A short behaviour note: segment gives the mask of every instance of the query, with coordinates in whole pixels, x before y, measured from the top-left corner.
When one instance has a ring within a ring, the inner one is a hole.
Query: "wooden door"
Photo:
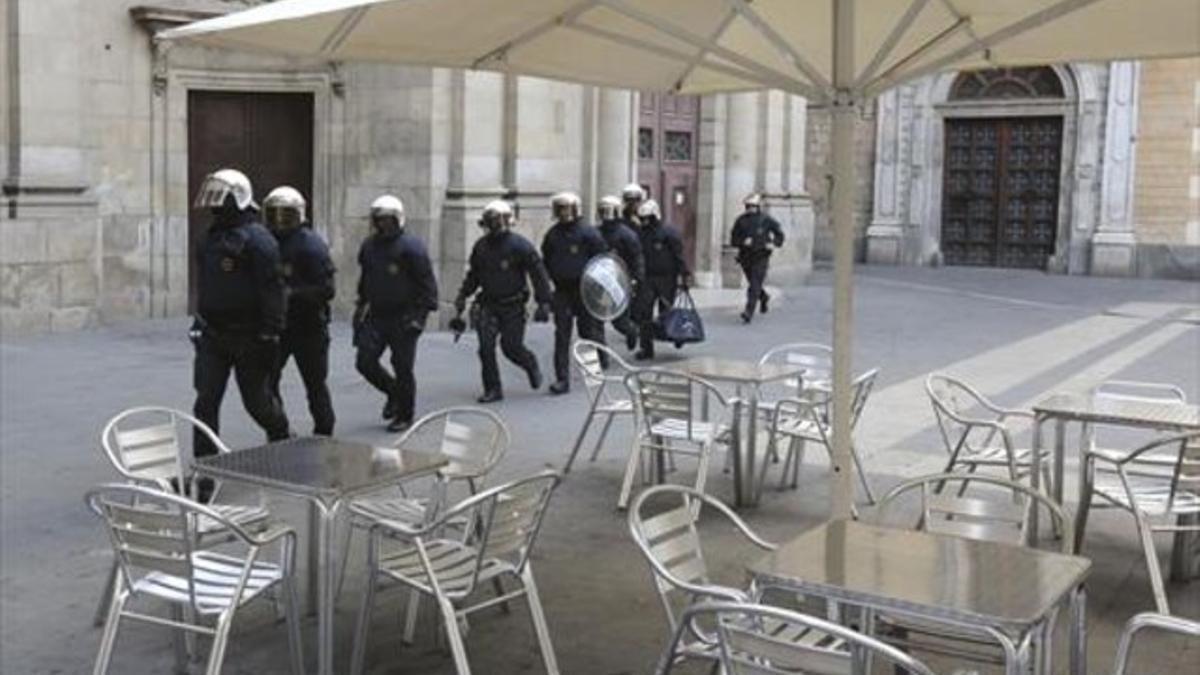
[[[306,93],[273,93],[206,91],[192,90],[188,98],[188,176],[189,206],[206,175],[219,168],[235,168],[246,174],[252,183],[256,201],[260,203],[268,192],[279,185],[290,185],[304,194],[312,214],[313,154],[313,95]],[[211,218],[205,210],[190,209],[189,214],[189,304],[194,310],[197,272],[194,253],[206,234]]]
[[[941,247],[945,264],[1045,269],[1055,249],[1061,164],[1062,117],[1031,117],[1027,118],[949,119],[946,123],[946,144]]]
[[[684,240],[686,260],[694,268],[696,231],[696,205],[698,185],[699,97],[644,93],[641,96],[641,111],[638,132],[639,181],[660,205],[666,222],[678,228]]]

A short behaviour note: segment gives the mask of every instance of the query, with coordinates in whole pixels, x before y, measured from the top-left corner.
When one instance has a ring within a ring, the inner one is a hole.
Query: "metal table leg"
[[[1030,484],[1035,493],[1039,489],[1041,482],[1042,454],[1042,431],[1046,418],[1039,414],[1035,416],[1032,429],[1030,462],[1031,466]],[[1027,535],[1030,544],[1037,541],[1039,530],[1039,509],[1035,508],[1030,510],[1029,527]]]
[[[742,491],[746,502],[746,506],[757,506],[759,495],[755,485],[757,474],[755,467],[757,451],[758,388],[753,385],[750,389],[748,408],[749,417],[748,422],[748,432],[746,441],[747,467],[742,475],[745,481]]]
[[[1197,557],[1196,546],[1199,533],[1194,530],[1181,530],[1174,533],[1170,564],[1170,577],[1172,581],[1187,582],[1193,579],[1197,573]],[[1195,528],[1200,522],[1200,514],[1179,514],[1177,518],[1177,525],[1181,527],[1190,527]]]
[[[310,503],[310,544],[309,548],[310,576],[309,596],[317,615],[317,671],[319,675],[333,675],[334,624],[334,610],[337,583],[336,572],[338,552],[332,547],[333,529],[340,507],[340,501],[327,505],[315,498]]]
[[[1086,592],[1082,584],[1072,593],[1070,607],[1071,605],[1070,654],[1070,675],[1087,675],[1087,653],[1086,598]]]
[[[1058,418],[1055,422],[1055,439],[1053,459],[1052,476],[1053,485],[1049,486],[1051,496],[1058,505],[1063,505],[1063,490],[1064,476],[1066,421]]]
[[[744,447],[742,416],[742,403],[740,399],[734,403],[733,414],[733,423],[731,431],[731,438],[730,451],[733,456],[733,468],[734,502],[735,506],[740,507],[746,505],[742,488],[742,451]]]

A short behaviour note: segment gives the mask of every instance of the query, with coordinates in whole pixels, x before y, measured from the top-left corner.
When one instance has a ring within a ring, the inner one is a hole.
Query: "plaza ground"
[[[873,267],[857,274],[855,370],[881,367],[880,379],[858,436],[877,492],[905,477],[937,470],[946,459],[922,385],[927,373],[941,370],[963,377],[1006,406],[1028,404],[1050,390],[1083,390],[1108,378],[1173,382],[1192,399],[1200,398],[1200,283],[1053,276],[1019,271]],[[98,447],[98,432],[109,416],[136,404],[158,404],[191,409],[191,353],[184,320],[132,323],[85,333],[13,339],[0,347],[0,673],[89,673],[100,635],[90,621],[111,558],[104,533],[80,500],[88,487],[115,477]],[[597,463],[582,458],[554,497],[533,562],[563,673],[609,675],[649,672],[668,635],[647,568],[629,538],[625,517],[614,509],[629,436],[627,424],[617,424]],[[1085,551],[1096,563],[1089,582],[1090,672],[1108,673],[1120,628],[1130,615],[1154,606],[1131,519],[1104,511],[1090,521]],[[660,361],[702,354],[755,358],[774,344],[802,341],[828,342],[832,301],[827,277],[819,273],[808,286],[787,288],[770,313],[747,328],[737,319],[736,294],[724,291],[704,299],[709,342],[682,350],[662,349]],[[507,400],[496,406],[513,429],[514,443],[494,482],[562,464],[582,420],[585,398],[579,382],[566,398],[530,392],[518,370],[503,366]],[[480,387],[472,336],[455,344],[445,332],[423,337],[418,358],[418,412],[472,403]],[[768,540],[787,541],[828,514],[827,466],[819,452],[809,452],[799,491],[766,490],[761,506],[743,514]],[[473,619],[467,648],[476,673],[539,673],[542,669],[525,611],[517,607],[509,617],[490,610]],[[449,658],[435,648],[427,620],[412,648],[399,645],[401,595],[380,598],[368,660],[371,673],[453,673]],[[381,398],[355,373],[347,325],[335,323],[331,379],[340,435],[383,442],[387,437],[378,419]],[[227,655],[225,673],[286,673],[285,634],[264,605],[239,616]],[[118,644],[112,673],[168,673],[171,661],[170,639],[162,629],[127,624]],[[729,527],[708,521],[703,528],[716,578],[737,584],[757,551],[740,545]],[[1200,651],[1155,637],[1134,655],[1151,666],[1136,672],[1193,673]],[[337,664],[344,673],[362,583],[360,554],[339,602]],[[224,407],[222,434],[234,448],[260,441],[232,389]],[[1200,618],[1200,583],[1168,586],[1176,613]],[[310,426],[295,370],[285,376],[287,406],[297,432]],[[551,328],[532,325],[528,337],[545,370],[550,366]],[[276,498],[272,508],[301,527],[305,510],[296,503]],[[708,484],[717,496],[731,498],[730,482],[717,461]],[[310,621],[304,631],[311,664],[315,634]],[[680,476],[691,477],[691,466],[681,461]]]

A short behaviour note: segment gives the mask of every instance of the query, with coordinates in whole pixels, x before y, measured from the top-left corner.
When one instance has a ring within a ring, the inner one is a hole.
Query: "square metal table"
[[[761,364],[756,361],[707,356],[662,365],[664,369],[680,372],[714,382],[732,383],[735,387],[740,401],[734,406],[733,427],[733,442],[731,447],[734,478],[734,501],[736,506],[753,506],[758,503],[759,493],[756,485],[757,423],[759,404],[759,389],[763,384],[801,376],[804,371],[803,366],[788,364]],[[747,428],[742,429],[743,403],[748,413]]]
[[[1081,675],[1086,671],[1085,580],[1092,566],[1088,559],[1013,545],[917,531],[879,527],[853,521],[833,521],[817,526],[751,565],[748,570],[760,585],[779,587],[870,610],[883,611],[980,631],[991,635],[1005,651],[1011,673],[1033,664],[1021,663],[1032,651],[1020,647],[1054,616],[1054,610],[1065,602],[1071,605],[1071,673]]]
[[[1066,425],[1073,421],[1082,425],[1080,454],[1081,458],[1089,438],[1088,429],[1091,424],[1098,424],[1181,433],[1200,429],[1200,406],[1144,400],[1102,398],[1098,400],[1090,394],[1076,393],[1057,393],[1049,396],[1033,406],[1034,420],[1032,435],[1032,488],[1038,489],[1041,477],[1042,432],[1045,424],[1054,423],[1054,443],[1052,449],[1052,483],[1048,492],[1058,505],[1064,504],[1065,444]],[[1172,554],[1171,571],[1173,579],[1184,580],[1191,576],[1187,537],[1181,532],[1176,538]],[[1032,514],[1033,518],[1031,532],[1037,533],[1036,509]]]
[[[370,445],[360,442],[324,437],[308,437],[281,441],[196,460],[197,474],[225,481],[238,482],[301,498],[310,501],[309,594],[318,616],[318,672],[322,675],[333,675],[333,627],[336,581],[336,552],[331,541],[332,527],[347,500],[397,483],[402,480],[432,473],[448,463],[448,459],[442,455]]]

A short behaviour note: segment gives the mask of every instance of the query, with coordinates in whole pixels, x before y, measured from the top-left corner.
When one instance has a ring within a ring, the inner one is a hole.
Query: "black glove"
[[[461,296],[457,296],[454,302],[454,306],[456,313],[460,315],[463,314],[466,308],[466,298],[460,295]]]
[[[405,326],[409,331],[420,332],[424,330],[426,324],[427,314],[423,313],[419,313],[409,316],[405,322]]]
[[[539,303],[534,313],[533,318],[534,322],[539,323],[545,323],[549,321],[550,315],[550,308],[548,303]]]

